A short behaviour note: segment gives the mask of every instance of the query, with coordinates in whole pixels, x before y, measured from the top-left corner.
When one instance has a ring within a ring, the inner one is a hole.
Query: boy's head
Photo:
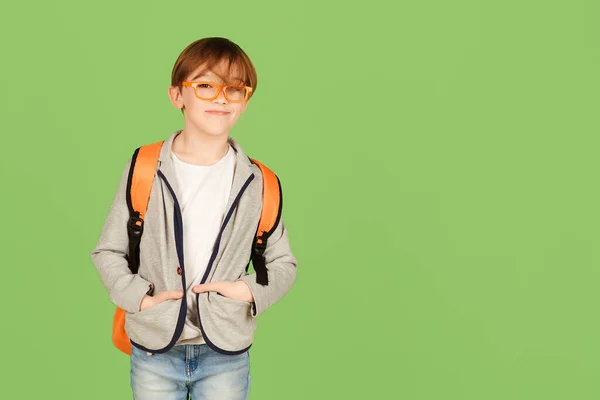
[[[186,47],[179,56],[172,70],[171,83],[169,87],[169,96],[174,106],[181,109],[187,125],[192,125],[194,129],[213,135],[220,135],[228,132],[245,110],[250,97],[256,92],[257,78],[255,68],[246,53],[236,44],[225,38],[219,37],[211,37],[197,40]],[[230,86],[222,90],[225,85]]]

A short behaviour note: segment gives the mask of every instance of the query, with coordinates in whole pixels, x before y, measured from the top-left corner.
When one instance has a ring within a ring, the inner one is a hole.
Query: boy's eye
[[[198,87],[203,88],[212,88],[212,85],[208,84],[199,84]]]

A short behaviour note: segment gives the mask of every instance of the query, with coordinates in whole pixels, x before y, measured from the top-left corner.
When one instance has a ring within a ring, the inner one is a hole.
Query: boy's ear
[[[169,85],[168,91],[169,97],[173,105],[177,108],[183,108],[184,106],[182,97],[178,87],[170,86]]]

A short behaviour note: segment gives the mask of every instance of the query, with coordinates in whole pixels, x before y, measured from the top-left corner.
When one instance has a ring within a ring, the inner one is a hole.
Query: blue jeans
[[[212,350],[205,344],[175,346],[166,353],[158,353],[150,355],[136,347],[132,346],[130,377],[134,400],[187,400],[190,394],[192,400],[208,399],[229,400],[247,400],[250,386],[250,372],[249,351],[236,355],[225,355]]]

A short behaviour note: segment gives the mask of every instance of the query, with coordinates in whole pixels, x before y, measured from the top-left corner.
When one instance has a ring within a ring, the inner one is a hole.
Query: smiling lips
[[[229,112],[216,110],[207,110],[206,112],[213,115],[224,115],[229,114]]]

